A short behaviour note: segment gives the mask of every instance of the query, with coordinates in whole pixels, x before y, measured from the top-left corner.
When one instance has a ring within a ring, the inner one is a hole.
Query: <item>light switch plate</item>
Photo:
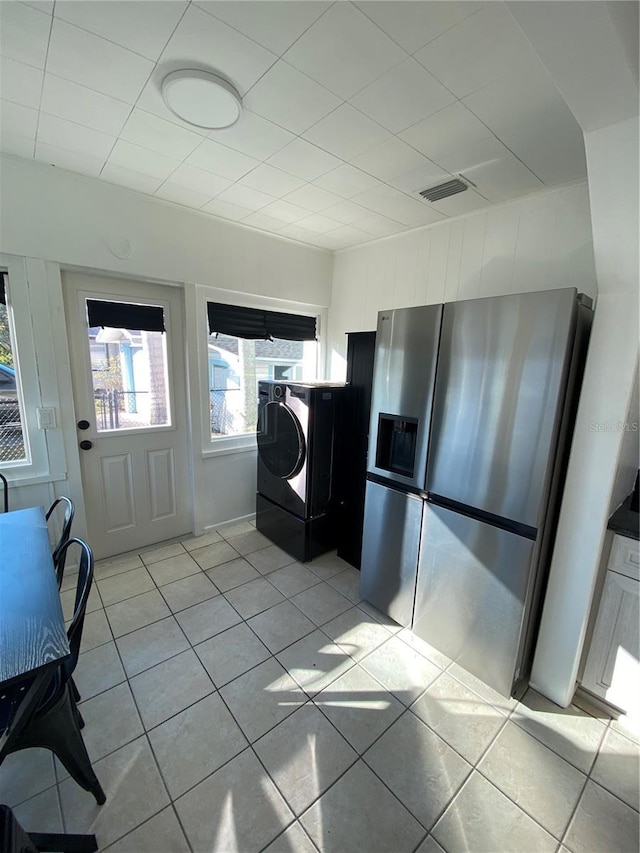
[[[56,427],[56,410],[53,408],[38,407],[37,410],[37,420],[39,429],[52,429]]]

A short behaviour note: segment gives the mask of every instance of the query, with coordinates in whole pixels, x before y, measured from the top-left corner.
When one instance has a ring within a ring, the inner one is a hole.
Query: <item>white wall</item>
[[[532,673],[532,683],[552,700],[566,707],[573,695],[599,571],[600,560],[625,433],[614,429],[594,429],[592,425],[612,425],[626,418],[633,393],[639,345],[638,298],[639,267],[638,166],[638,116],[585,135],[592,215],[594,249],[599,295],[565,488],[538,643]]]
[[[82,496],[62,297],[61,268],[81,268],[93,273],[136,279],[181,285],[185,294],[189,392],[193,423],[199,423],[198,352],[194,345],[196,325],[202,323],[194,296],[197,285],[237,292],[240,300],[254,296],[276,300],[273,304],[303,303],[321,311],[330,304],[332,253],[261,233],[184,208],[50,166],[3,156],[0,160],[0,251],[27,260],[32,317],[41,332],[35,336],[40,384],[46,403],[58,409],[58,429],[47,433],[50,444],[50,476],[31,481],[24,475],[12,490],[12,507],[49,501],[49,495],[68,493],[79,503],[77,531],[83,533]],[[255,500],[255,450],[203,458],[201,433],[197,434],[193,450],[195,531],[253,513]],[[109,247],[128,250],[126,258],[118,258]],[[64,453],[52,452],[57,447],[64,447]]]
[[[329,314],[329,339],[331,374],[334,379],[344,379],[346,345],[345,332],[375,329],[378,310],[508,293],[573,286],[595,298],[597,291],[593,256],[588,192],[584,183],[514,202],[338,253],[335,258],[332,302]]]
[[[638,366],[632,382],[632,394],[627,415],[623,422],[616,424],[616,428],[622,429],[622,439],[618,461],[618,465],[609,507],[609,515],[614,512],[632,491],[640,464],[640,432],[640,398],[638,383]]]

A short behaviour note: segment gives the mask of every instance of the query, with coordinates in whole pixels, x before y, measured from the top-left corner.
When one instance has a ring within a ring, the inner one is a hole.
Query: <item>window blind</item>
[[[208,302],[207,307],[210,334],[219,333],[245,339],[262,340],[279,339],[297,341],[311,341],[316,339],[316,318],[307,316]]]
[[[88,321],[90,327],[102,327],[121,328],[131,330],[165,332],[164,315],[163,307],[117,302],[87,299]]]

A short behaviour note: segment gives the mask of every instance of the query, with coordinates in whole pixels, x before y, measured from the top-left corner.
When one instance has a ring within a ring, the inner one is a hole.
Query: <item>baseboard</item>
[[[209,525],[205,525],[204,530],[205,534],[220,530],[227,529],[241,523],[246,522],[253,524],[255,523],[255,512],[232,519],[227,521]]]

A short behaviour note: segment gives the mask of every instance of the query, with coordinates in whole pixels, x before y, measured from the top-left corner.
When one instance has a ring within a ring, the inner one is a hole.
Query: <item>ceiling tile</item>
[[[38,142],[77,152],[93,159],[104,161],[107,157],[115,141],[115,137],[90,128],[79,125],[61,118],[41,113],[38,128]]]
[[[162,65],[166,73],[179,67],[185,68],[185,61],[192,68],[202,67],[216,71],[229,80],[243,96],[276,60],[276,56],[240,33],[195,6],[190,6],[169,41],[161,57]]]
[[[35,138],[25,137],[15,133],[5,126],[0,126],[0,148],[3,153],[9,154],[27,159],[32,159],[34,154],[35,142]]]
[[[341,240],[333,235],[333,232],[328,232],[324,234],[311,234],[309,242],[313,245],[319,248],[325,248],[333,251],[347,248],[349,244],[345,241]]]
[[[360,2],[355,5],[370,18],[409,53],[413,53],[439,35],[482,8],[485,3],[444,0],[430,0],[430,2],[404,2],[400,12],[397,0],[375,0],[375,2]]]
[[[415,60],[409,58],[370,84],[351,99],[353,105],[395,134],[454,101],[455,97]]]
[[[456,102],[419,122],[399,134],[402,139],[428,157],[436,162],[441,154],[445,154],[453,147],[458,148],[464,145],[472,147],[485,138],[493,136],[491,131],[468,109],[460,102]]]
[[[52,33],[47,62],[47,72],[75,82],[123,101],[133,105],[153,68],[152,62],[134,53],[58,19],[54,18]]]
[[[405,53],[398,46],[364,15],[349,3],[337,3],[307,30],[283,57],[292,65],[344,99],[350,97],[405,58]]]
[[[120,166],[164,181],[180,164],[179,160],[135,145],[123,140],[118,140],[109,156],[108,165]]]
[[[306,141],[298,138],[286,146],[269,159],[269,164],[288,172],[306,181],[313,181],[321,175],[337,167],[341,163],[337,158]]]
[[[261,211],[249,215],[242,223],[267,231],[272,232],[278,231],[284,227],[284,221],[266,215]]]
[[[391,187],[383,186],[375,190],[358,195],[353,200],[364,207],[393,219],[406,226],[415,226],[432,223],[439,220],[443,217],[426,206],[426,202],[408,197],[403,193]]]
[[[271,0],[267,3],[262,0],[244,0],[240,3],[235,0],[223,0],[219,2],[208,2],[204,0],[196,0],[195,4],[280,56],[331,4],[327,2],[318,2],[311,0],[304,2],[290,2],[290,0]]]
[[[119,134],[131,110],[131,106],[113,98],[51,74],[46,74],[44,82],[41,108],[43,112],[77,123],[114,136]]]
[[[244,207],[252,211],[257,211],[274,201],[273,197],[247,186],[236,183],[220,194],[218,200]]]
[[[377,187],[380,182],[375,178],[348,164],[343,164],[315,180],[315,184],[344,198],[351,198],[357,194]]]
[[[464,104],[494,131],[497,137],[547,185],[555,185],[585,178],[586,174],[583,134],[577,122],[545,73],[529,73],[504,77],[464,99]]]
[[[227,219],[238,221],[242,220],[252,212],[248,209],[232,204],[223,202],[213,199],[201,208],[205,212]]]
[[[491,203],[474,191],[470,189],[463,192],[437,202],[433,204],[433,209],[449,217],[461,215],[480,209],[490,207]]]
[[[265,75],[245,97],[244,104],[246,108],[272,121],[296,134],[300,134],[337,107],[341,102],[335,95],[280,59]]]
[[[372,240],[371,235],[361,230],[349,225],[344,225],[334,230],[326,233],[323,236],[327,238],[332,238],[339,241],[348,246]]]
[[[277,200],[260,211],[265,215],[289,223],[294,223],[308,216],[309,212],[302,208],[282,200]]]
[[[479,193],[492,202],[504,201],[544,189],[544,184],[520,161],[509,151],[504,146],[499,157],[489,158],[472,166],[468,166],[460,170],[464,177],[468,178],[476,187]]]
[[[318,233],[324,233],[339,227],[341,223],[317,212],[302,219],[297,223],[301,228]]]
[[[304,181],[286,172],[266,164],[261,164],[241,179],[240,183],[254,188],[278,198],[283,196],[302,186]]]
[[[108,182],[134,190],[148,194],[154,193],[162,182],[158,179],[145,175],[118,166],[106,164],[100,174],[100,178]]]
[[[286,200],[313,212],[319,212],[341,201],[338,196],[312,184],[308,184],[296,190],[287,196]]]
[[[211,131],[208,135],[211,139],[257,159],[263,160],[275,153],[295,138],[292,133],[260,116],[244,109],[238,121],[231,127],[224,129]]]
[[[203,140],[202,136],[137,108],[133,109],[120,135],[122,139],[180,160],[187,158]]]
[[[490,162],[494,162],[510,154],[504,146],[495,136],[487,136],[474,141],[472,145],[466,144],[465,137],[451,143],[449,150],[438,155],[438,165],[451,174],[458,174]]]
[[[284,236],[307,243],[308,243],[317,236],[317,232],[312,231],[301,227],[297,224],[289,224],[281,228],[278,232],[280,236]]]
[[[37,109],[39,108],[44,74],[40,69],[4,57],[0,59],[0,98]]]
[[[343,200],[326,209],[324,213],[331,218],[335,219],[344,224],[353,224],[371,212],[362,206],[349,201]]]
[[[504,75],[514,73],[518,68],[540,63],[533,49],[515,22],[504,3],[487,3],[484,8],[447,31],[416,53],[415,58],[459,98],[477,90]]]
[[[43,162],[81,174],[98,177],[103,165],[103,161],[87,157],[79,153],[40,142],[37,142],[34,156],[36,160]]]
[[[0,7],[0,55],[42,69],[44,69],[51,26],[51,18],[43,13],[21,3],[15,2],[1,2]]]
[[[390,183],[396,188],[411,195],[416,195],[422,190],[440,183],[451,179],[451,174],[429,160],[427,160],[425,165],[419,167],[411,170],[390,180]]]
[[[150,59],[157,60],[189,3],[172,0],[92,0],[92,2],[78,2],[78,0],[57,0],[55,7],[55,16]]]
[[[373,212],[370,212],[354,223],[354,227],[364,231],[376,237],[381,237],[396,233],[405,230],[405,226],[389,218]]]
[[[211,200],[211,196],[208,194],[191,190],[177,184],[172,181],[166,181],[154,193],[155,197],[160,198],[192,208],[198,209]]]
[[[353,165],[362,170],[382,180],[386,181],[412,170],[429,164],[428,159],[395,136],[361,155],[353,160]]]
[[[209,139],[205,139],[186,160],[189,164],[229,179],[234,181],[241,177],[259,164],[257,160],[220,144]]]
[[[42,12],[50,16],[53,14],[54,4],[54,0],[23,0],[24,4]]]
[[[196,193],[205,195],[210,199],[229,187],[232,182],[228,179],[219,176],[212,173],[187,164],[182,164],[171,174],[171,183]]]
[[[34,109],[18,104],[2,100],[0,103],[0,113],[2,120],[0,123],[0,132],[3,136],[7,133],[13,135],[35,139],[38,120],[38,111]]]
[[[388,131],[356,109],[345,103],[317,123],[303,134],[304,138],[344,160],[350,160],[365,151],[391,137]]]

